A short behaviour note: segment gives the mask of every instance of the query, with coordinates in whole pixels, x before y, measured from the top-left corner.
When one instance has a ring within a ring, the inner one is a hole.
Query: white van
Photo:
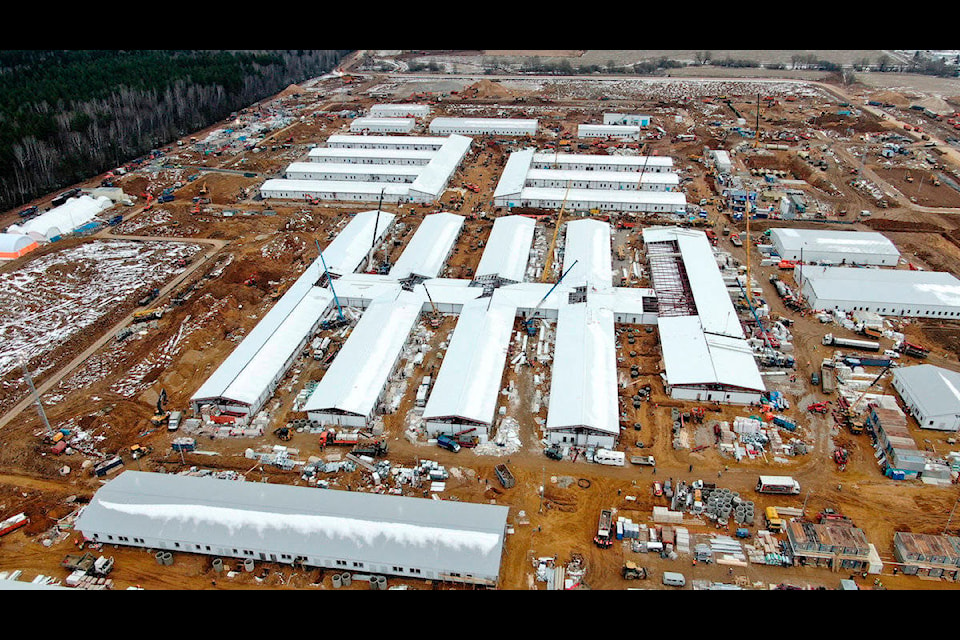
[[[625,466],[625,461],[626,457],[624,452],[614,451],[603,449],[597,449],[594,456],[594,461],[599,464],[603,464],[615,466]]]
[[[668,586],[685,587],[685,577],[683,574],[675,572],[663,572],[662,584]]]
[[[179,411],[172,411],[169,416],[167,427],[169,431],[175,431],[178,429],[181,418],[182,413]]]

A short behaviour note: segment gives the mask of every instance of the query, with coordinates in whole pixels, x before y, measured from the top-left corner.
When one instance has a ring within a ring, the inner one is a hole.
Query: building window
[[[343,560],[336,560],[335,563],[336,565],[341,566],[346,566],[347,564],[347,562]]]
[[[363,568],[363,563],[361,562],[353,562],[353,567],[356,568]]]

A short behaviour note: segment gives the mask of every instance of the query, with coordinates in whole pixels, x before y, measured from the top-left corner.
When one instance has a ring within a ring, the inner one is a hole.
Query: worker
[[[837,490],[837,491],[841,491],[842,489],[842,483],[838,483]]]
[[[718,470],[718,477],[719,479],[722,475],[722,470]]]
[[[688,472],[692,472],[693,467],[692,462],[689,466],[689,468]]]

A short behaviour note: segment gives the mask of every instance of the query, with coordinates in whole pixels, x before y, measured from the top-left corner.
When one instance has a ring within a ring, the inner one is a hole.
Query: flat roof
[[[564,169],[530,169],[525,176],[527,180],[539,179],[544,180],[581,180],[642,183],[675,185],[679,185],[679,175],[673,172],[656,172],[640,174],[640,172],[574,170]]]
[[[960,415],[960,373],[930,364],[922,364],[913,366],[897,368],[893,370],[894,379],[900,382],[909,391],[911,399],[917,404],[921,414],[929,416]]]
[[[611,232],[609,222],[589,219],[572,220],[567,223],[563,259],[563,273],[573,267],[569,274],[564,277],[563,284],[568,287],[580,286],[584,284],[602,289],[612,288],[612,265]]]
[[[410,184],[369,181],[276,179],[269,179],[264,182],[259,189],[266,199],[272,197],[269,193],[274,191],[279,192],[292,192],[318,194],[330,194],[334,197],[338,194],[355,194],[378,195],[383,191],[386,196],[405,197],[409,194]]]
[[[435,154],[437,150],[421,150],[397,148],[375,149],[344,147],[323,147],[311,149],[307,155],[311,158],[325,159],[330,158],[381,158],[404,159],[416,159],[428,162]]]
[[[886,303],[890,307],[906,305],[949,306],[960,307],[960,280],[947,272],[916,271],[904,269],[885,269],[804,265],[797,270],[804,285],[811,288],[818,299],[858,302],[874,305]]]
[[[521,216],[504,216],[496,219],[473,278],[489,275],[497,275],[503,279],[521,283],[525,276],[536,223],[532,218]]]
[[[348,175],[367,175],[418,176],[421,172],[424,166],[416,165],[381,164],[365,163],[361,164],[353,163],[341,163],[293,162],[288,165],[285,171],[287,175],[299,173],[324,173]],[[304,179],[295,177],[290,179]]]
[[[516,306],[483,298],[464,304],[423,414],[423,419],[454,418],[490,425],[494,422],[502,377],[517,310]]]
[[[422,170],[410,186],[411,190],[429,194],[439,197],[446,186],[450,178],[459,166],[472,144],[472,138],[459,135],[451,135]]]
[[[404,127],[411,130],[417,121],[413,118],[381,117],[358,117],[351,121],[351,129],[358,128],[365,128],[381,126],[394,127]]]
[[[408,292],[401,291],[395,300],[375,300],[370,303],[315,389],[305,404],[303,410],[309,412],[335,410],[364,417],[372,415],[379,397],[385,386],[410,332],[419,316],[423,305],[419,298]]]
[[[583,202],[606,202],[618,204],[639,204],[662,205],[674,208],[685,207],[687,203],[685,195],[681,192],[667,192],[625,189],[593,189],[529,187],[524,187],[521,192],[520,200],[555,201],[563,201],[565,198],[568,203]]]
[[[433,119],[430,125],[430,129],[448,127],[453,127],[487,129],[493,128],[502,129],[506,128],[526,131],[531,129],[536,130],[538,119],[502,118],[482,118],[460,117],[438,117]]]
[[[384,103],[379,104],[375,104],[370,107],[370,112],[371,116],[382,116],[397,113],[415,113],[426,114],[430,112],[430,106],[426,104]]]
[[[336,148],[329,145],[355,145],[370,144],[383,145],[389,147],[401,148],[411,146],[419,146],[430,145],[439,148],[447,141],[447,136],[415,136],[381,135],[335,134],[328,137],[326,143],[329,148]]]
[[[546,428],[549,430],[584,427],[606,434],[618,436],[620,432],[619,423],[618,388],[613,311],[587,303],[561,304],[556,327],[556,339]]]
[[[705,332],[698,316],[658,317],[658,327],[668,385],[694,386],[715,384],[754,391],[763,391],[765,386],[752,351],[746,340],[710,334]]]
[[[520,193],[524,187],[534,156],[534,152],[531,148],[511,153],[508,158],[495,189],[494,197],[496,198]]]
[[[480,576],[496,576],[499,572],[508,507],[350,491],[328,490],[269,483],[247,482],[126,470],[100,488],[76,520],[76,528],[84,533],[111,532],[229,548],[273,549],[304,557],[362,558],[372,565],[399,565],[465,573]]]
[[[635,166],[639,167],[648,166],[672,167],[674,163],[672,157],[666,156],[612,155],[601,155],[537,152],[534,156],[533,163],[578,164],[607,164],[612,165]]]
[[[880,254],[898,257],[900,253],[893,242],[880,233],[874,232],[819,229],[774,228],[771,231],[771,239],[775,245],[788,251],[797,252],[801,250],[819,251],[852,254]],[[854,257],[847,261],[855,261]]]
[[[426,278],[434,278],[439,274],[461,230],[465,220],[464,216],[445,212],[425,216],[411,239],[389,273],[390,277],[401,280],[413,274]]]

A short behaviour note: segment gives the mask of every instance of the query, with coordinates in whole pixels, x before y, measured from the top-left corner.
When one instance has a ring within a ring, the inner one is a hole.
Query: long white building
[[[76,520],[75,527],[86,538],[102,544],[123,545],[158,551],[195,554],[367,574],[416,578],[497,587],[506,531],[507,506],[501,506],[337,490],[319,491],[313,488],[144,472],[127,470],[97,490]]]
[[[387,118],[401,118],[408,117],[419,118],[428,116],[431,110],[429,105],[421,104],[376,104],[371,106],[369,113],[370,117]]]
[[[670,172],[674,170],[673,158],[666,156],[599,155],[540,152],[535,152],[531,161],[531,168],[538,169],[561,169],[572,170],[601,171],[662,172]]]
[[[860,265],[897,266],[900,254],[894,243],[879,232],[845,231],[818,229],[772,228],[770,233],[771,241],[778,255],[787,260],[802,260],[807,263],[822,263]]]
[[[630,140],[639,140],[641,129],[639,126],[630,125],[586,124],[579,124],[577,134],[579,138],[589,139],[590,138],[614,138]]]
[[[468,135],[532,136],[536,134],[538,123],[537,119],[476,118],[439,117],[432,120],[429,129],[433,135],[450,135],[455,134]]]
[[[351,123],[350,128],[351,132],[366,134],[367,133],[407,133],[411,132],[416,124],[416,120],[412,118],[386,117],[363,117],[354,119]]]
[[[960,317],[960,280],[949,273],[898,269],[835,267],[808,265],[798,265],[794,272],[795,278],[801,285],[804,298],[814,310],[868,311],[887,316],[954,318]]]

